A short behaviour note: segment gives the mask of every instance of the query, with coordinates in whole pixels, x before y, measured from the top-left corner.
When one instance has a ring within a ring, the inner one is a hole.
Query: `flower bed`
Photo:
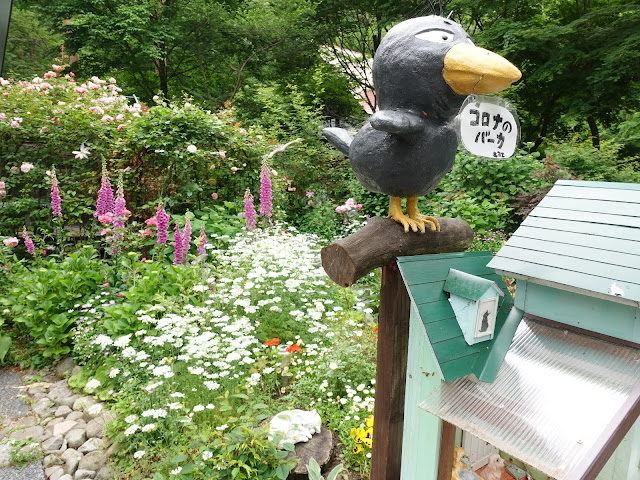
[[[106,288],[80,307],[81,319],[75,333],[74,355],[85,367],[70,383],[115,404],[118,417],[110,433],[120,446],[116,451],[123,471],[182,478],[232,478],[236,467],[253,471],[251,478],[285,478],[290,467],[257,424],[275,411],[292,407],[318,409],[326,426],[338,433],[347,450],[345,461],[366,471],[371,437],[352,437],[351,430],[363,427],[373,408],[375,368],[375,332],[370,320],[372,311],[355,292],[332,285],[320,267],[317,245],[312,238],[279,228],[244,232],[229,240],[229,250],[215,251],[216,264],[175,267],[197,269],[201,280],[190,288],[197,302],[184,302],[173,296],[135,312],[135,320],[118,327],[107,321],[124,299]],[[257,452],[247,444],[259,445],[260,461],[251,456]],[[261,472],[258,464],[270,466]]]

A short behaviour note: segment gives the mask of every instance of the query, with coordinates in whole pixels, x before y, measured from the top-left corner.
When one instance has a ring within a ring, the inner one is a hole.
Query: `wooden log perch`
[[[335,242],[321,250],[322,266],[329,277],[338,284],[347,288],[373,269],[387,265],[400,256],[405,256],[454,252],[466,250],[472,243],[475,234],[466,222],[460,219],[438,218],[442,231],[436,232],[427,229],[426,233],[412,232],[405,233],[403,227],[392,219],[373,217],[368,222],[366,226],[355,233]]]

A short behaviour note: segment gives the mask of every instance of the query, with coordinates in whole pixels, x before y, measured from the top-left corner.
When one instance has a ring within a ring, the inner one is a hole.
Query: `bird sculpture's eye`
[[[449,43],[453,42],[454,38],[453,33],[446,30],[434,29],[417,34],[416,37],[421,40],[425,40],[438,43]]]

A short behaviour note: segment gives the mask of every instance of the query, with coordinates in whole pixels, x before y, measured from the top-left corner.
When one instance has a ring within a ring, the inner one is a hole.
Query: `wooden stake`
[[[401,467],[405,392],[409,330],[410,300],[396,261],[382,268],[378,332],[376,390],[375,401],[371,480],[399,480]]]
[[[442,423],[442,429],[440,447],[440,456],[438,468],[438,475],[437,480],[451,480],[454,458],[456,427],[452,424],[443,420]]]

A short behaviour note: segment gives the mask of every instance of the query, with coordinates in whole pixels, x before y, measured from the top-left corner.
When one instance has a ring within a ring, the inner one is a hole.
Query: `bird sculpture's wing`
[[[419,132],[424,129],[424,123],[421,117],[413,112],[398,110],[382,110],[373,114],[370,118],[370,124],[374,129],[385,132],[395,134],[407,134]]]
[[[341,152],[346,155],[349,155],[349,150],[353,137],[345,129],[339,128],[331,127],[329,128],[324,128],[322,132],[329,142]]]

